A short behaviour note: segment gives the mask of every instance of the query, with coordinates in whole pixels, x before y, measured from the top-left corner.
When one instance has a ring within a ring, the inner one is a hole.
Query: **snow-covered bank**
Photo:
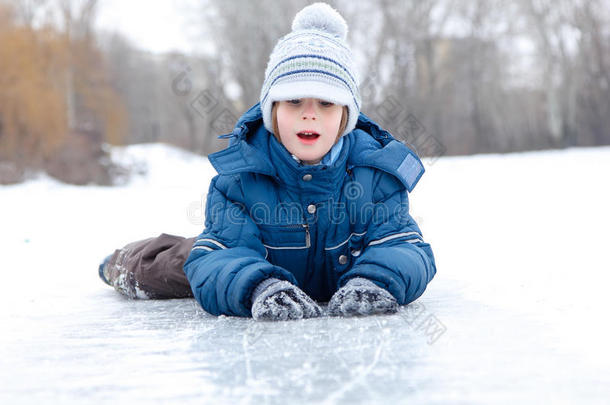
[[[43,178],[19,185],[0,187],[0,215],[3,279],[0,316],[4,331],[0,336],[0,403],[224,402],[264,403],[325,401],[329,403],[385,402],[410,403],[604,403],[610,395],[610,350],[605,346],[610,337],[605,321],[610,301],[606,292],[609,283],[606,234],[610,226],[610,194],[605,177],[610,171],[610,148],[577,149],[505,155],[442,158],[430,166],[411,198],[412,210],[436,255],[439,273],[418,303],[394,316],[348,319],[327,318],[272,324],[205,314],[193,300],[128,301],[100,282],[96,272],[99,261],[113,249],[128,242],[165,232],[189,236],[200,233],[203,222],[201,208],[213,170],[206,159],[162,145],[140,145],[114,151],[115,159],[144,161],[149,172],[120,187],[74,187]],[[426,327],[426,319],[436,321],[436,331]]]

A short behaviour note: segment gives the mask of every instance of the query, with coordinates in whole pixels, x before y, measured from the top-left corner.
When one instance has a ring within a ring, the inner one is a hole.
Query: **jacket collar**
[[[349,135],[352,139],[344,149],[350,148],[347,167],[364,166],[374,167],[393,175],[399,179],[410,193],[425,171],[422,162],[412,150],[399,141],[364,114],[360,113],[356,127]],[[239,118],[232,132],[218,138],[229,138],[229,145],[226,149],[209,155],[209,160],[219,174],[225,174],[229,175],[244,172],[258,173],[276,177],[281,174],[273,164],[271,158],[271,154],[284,153],[289,161],[284,158],[284,163],[288,164],[292,162],[297,165],[286,150],[280,146],[281,151],[276,148],[272,153],[270,143],[277,140],[265,129],[262,120],[262,113],[259,104],[255,104]],[[311,166],[302,166],[311,169]]]
[[[352,166],[363,166],[374,167],[397,177],[408,191],[412,191],[424,173],[425,169],[417,154],[401,142],[397,141],[390,133],[384,130],[376,123],[361,112],[356,127],[353,132],[356,137],[354,141],[354,149],[352,152],[350,162]]]

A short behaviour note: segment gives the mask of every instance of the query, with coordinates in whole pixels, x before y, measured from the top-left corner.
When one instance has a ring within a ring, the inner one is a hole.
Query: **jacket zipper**
[[[302,224],[306,232],[306,246],[308,249],[311,245],[310,235],[309,228],[308,224]]]

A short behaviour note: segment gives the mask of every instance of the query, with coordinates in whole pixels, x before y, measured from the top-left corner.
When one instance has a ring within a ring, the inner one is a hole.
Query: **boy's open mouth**
[[[320,136],[317,132],[313,131],[302,131],[298,133],[297,132],[297,136],[301,139],[306,140],[314,140],[318,138]]]

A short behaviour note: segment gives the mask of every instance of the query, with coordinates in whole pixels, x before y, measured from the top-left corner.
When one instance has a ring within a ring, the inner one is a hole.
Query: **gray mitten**
[[[360,315],[389,314],[397,312],[398,308],[398,304],[395,298],[386,290],[378,286],[368,279],[356,277],[351,279],[332,296],[328,306],[329,315],[334,316],[351,316]]]
[[[279,280],[274,278],[270,278],[261,282],[255,289],[252,295],[252,317],[256,320],[283,320],[309,318],[320,316],[322,312],[318,304],[300,289],[288,281]]]

